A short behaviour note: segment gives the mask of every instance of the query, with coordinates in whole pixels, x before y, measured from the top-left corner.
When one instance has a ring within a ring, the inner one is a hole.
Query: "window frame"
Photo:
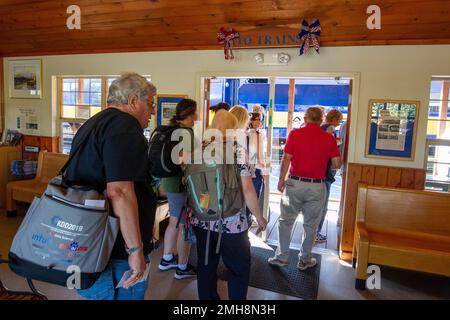
[[[100,89],[101,97],[101,101],[100,106],[103,111],[106,107],[107,91],[106,93],[107,87],[108,79],[119,76],[91,76],[79,75],[77,76],[59,76],[57,82],[58,99],[57,103],[58,107],[58,116],[57,114],[58,122],[58,129],[59,143],[59,147],[62,153],[64,153],[64,146],[63,131],[62,124],[65,122],[72,122],[84,124],[88,119],[80,118],[73,118],[63,117],[63,79],[74,79],[78,80],[85,79],[101,79],[101,91]]]
[[[438,138],[430,138],[426,137],[425,152],[424,157],[425,181],[425,188],[428,183],[439,183],[446,184],[446,181],[436,180],[427,180],[427,173],[429,164],[439,164],[439,161],[429,161],[429,154],[431,146],[441,146],[450,147],[450,139]],[[437,102],[441,103],[444,101],[450,103],[450,99],[441,99],[431,98],[432,94],[431,89],[431,85],[433,81],[450,81],[450,76],[448,77],[432,77],[429,83],[430,87],[429,100],[428,98],[427,121],[427,125],[426,136],[428,135],[428,127],[430,123],[434,121],[438,124],[443,123],[450,123],[450,118],[447,116],[445,120],[443,119],[430,119],[430,106],[432,102]],[[450,181],[447,187],[450,193]],[[446,164],[445,162],[441,164]]]
[[[120,75],[70,75],[57,76],[57,123],[58,127],[57,131],[59,139],[59,148],[60,152],[64,153],[64,146],[63,131],[62,124],[65,122],[72,122],[84,124],[88,119],[80,118],[71,118],[63,117],[63,80],[66,79],[101,79],[101,101],[100,106],[102,111],[107,107],[108,81],[111,79],[115,79],[120,77]],[[142,75],[149,81],[151,81],[152,76],[148,75]]]

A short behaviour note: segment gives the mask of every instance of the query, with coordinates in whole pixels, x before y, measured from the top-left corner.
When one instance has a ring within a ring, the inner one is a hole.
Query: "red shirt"
[[[321,128],[318,124],[308,123],[305,127],[291,131],[288,137],[284,150],[286,153],[292,156],[291,162],[290,173],[292,175],[308,178],[319,179],[325,179],[327,165],[330,159],[335,157],[339,157],[340,153],[335,138],[331,134],[324,131]]]

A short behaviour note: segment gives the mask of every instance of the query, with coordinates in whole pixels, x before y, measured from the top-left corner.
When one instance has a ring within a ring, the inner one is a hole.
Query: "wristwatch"
[[[143,248],[143,244],[142,242],[139,246],[135,247],[129,248],[125,245],[125,249],[128,254],[129,255],[130,255],[135,252]]]

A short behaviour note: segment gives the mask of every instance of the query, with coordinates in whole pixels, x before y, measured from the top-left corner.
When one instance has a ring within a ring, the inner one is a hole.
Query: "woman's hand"
[[[257,215],[256,219],[259,226],[258,230],[260,231],[264,231],[266,228],[268,223],[266,219],[263,217],[258,217]]]

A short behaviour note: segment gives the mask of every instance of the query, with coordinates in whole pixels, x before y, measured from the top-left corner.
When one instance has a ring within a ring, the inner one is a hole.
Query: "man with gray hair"
[[[267,260],[271,265],[284,266],[288,264],[290,241],[293,226],[300,212],[304,215],[303,223],[304,233],[297,269],[303,270],[316,266],[316,259],[312,257],[311,253],[317,230],[321,217],[321,213],[325,204],[325,198],[326,190],[325,181],[327,165],[331,158],[333,169],[338,169],[341,164],[339,151],[334,137],[320,128],[324,112],[318,107],[309,107],[304,115],[306,126],[292,131],[289,135],[286,143],[282,160],[278,185],[278,190],[283,193],[280,207],[281,213],[279,223],[279,244],[275,256]],[[289,179],[285,179],[290,166]]]
[[[67,176],[69,183],[92,186],[100,192],[106,191],[106,195],[110,202],[114,215],[119,219],[120,229],[107,267],[91,288],[78,291],[80,295],[88,299],[103,300],[143,300],[147,286],[147,281],[141,281],[146,269],[146,260],[153,247],[152,235],[157,199],[152,187],[147,151],[147,141],[143,134],[143,128],[147,127],[151,115],[155,113],[154,97],[157,89],[143,77],[135,73],[125,73],[111,83],[107,100],[108,107],[88,120],[96,122],[94,128],[87,139],[75,154],[67,169]],[[75,135],[72,145],[72,150],[76,150],[81,142],[80,137],[89,126],[83,125]],[[127,270],[131,270],[131,275],[119,289],[115,288]]]

